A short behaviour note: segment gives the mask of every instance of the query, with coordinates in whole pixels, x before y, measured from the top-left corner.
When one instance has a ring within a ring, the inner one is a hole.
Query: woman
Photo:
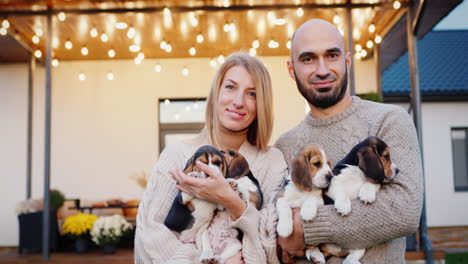
[[[193,243],[185,244],[179,241],[176,234],[163,225],[164,220],[179,189],[196,197],[221,204],[229,211],[233,226],[243,231],[242,256],[246,264],[276,262],[276,243],[264,244],[263,241],[274,241],[275,230],[262,230],[262,227],[275,226],[264,222],[274,219],[274,210],[271,201],[277,188],[287,173],[287,167],[283,155],[278,149],[267,146],[271,136],[273,121],[272,96],[271,80],[266,68],[258,59],[245,53],[234,53],[220,67],[214,77],[207,103],[205,128],[200,135],[192,140],[168,146],[161,154],[155,166],[139,207],[135,245],[135,263],[198,263],[200,253]],[[247,205],[220,175],[215,173],[206,166],[198,165],[211,177],[204,179],[195,179],[188,177],[180,170],[199,146],[209,144],[221,149],[228,148],[240,152],[246,159],[254,176],[258,179],[264,195],[264,208],[260,212],[253,206]],[[240,256],[237,262],[241,262]]]

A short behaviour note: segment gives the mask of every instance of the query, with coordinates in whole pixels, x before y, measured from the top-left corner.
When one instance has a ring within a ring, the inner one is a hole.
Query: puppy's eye
[[[388,155],[384,155],[385,160],[389,161],[390,159],[390,155],[386,154]]]
[[[319,167],[321,166],[321,162],[317,162],[313,163],[314,166]]]
[[[221,161],[220,160],[216,160],[212,162],[214,165],[219,166],[221,165]]]
[[[231,156],[235,156],[235,152],[231,150],[230,152],[229,150],[229,155]]]

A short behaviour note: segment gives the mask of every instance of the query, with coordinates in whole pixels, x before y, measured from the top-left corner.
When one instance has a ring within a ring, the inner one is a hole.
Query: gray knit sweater
[[[379,190],[376,201],[372,204],[366,205],[359,201],[353,201],[351,214],[344,217],[339,215],[331,204],[319,208],[317,216],[312,222],[303,222],[304,234],[306,244],[314,245],[320,243],[335,243],[341,246],[352,249],[367,248],[365,255],[361,260],[363,264],[368,263],[382,264],[405,263],[405,237],[415,232],[419,223],[423,195],[422,172],[420,159],[419,148],[414,126],[410,117],[402,108],[391,105],[380,104],[363,100],[353,96],[353,104],[343,112],[329,118],[321,119],[315,119],[309,113],[302,122],[292,129],[283,134],[276,142],[276,146],[282,151],[289,166],[296,152],[303,146],[310,143],[315,143],[321,145],[329,155],[332,163],[335,164],[345,156],[354,145],[369,136],[378,136],[390,146],[392,159],[400,170],[394,181]],[[328,263],[341,263],[341,260],[334,258]]]

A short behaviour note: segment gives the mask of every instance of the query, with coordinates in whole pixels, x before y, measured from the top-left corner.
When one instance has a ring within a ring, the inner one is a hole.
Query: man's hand
[[[305,255],[305,246],[303,228],[302,223],[302,219],[299,212],[299,208],[293,208],[293,233],[289,237],[285,238],[278,236],[277,241],[277,250],[278,258],[284,263],[295,263],[297,258],[303,258]]]

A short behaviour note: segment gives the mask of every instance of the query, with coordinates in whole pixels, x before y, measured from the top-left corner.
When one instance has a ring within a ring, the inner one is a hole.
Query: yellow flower
[[[62,233],[74,236],[80,236],[88,234],[93,227],[94,222],[98,219],[98,217],[94,215],[90,214],[85,214],[81,213],[79,214],[67,217],[63,225],[62,229]]]

